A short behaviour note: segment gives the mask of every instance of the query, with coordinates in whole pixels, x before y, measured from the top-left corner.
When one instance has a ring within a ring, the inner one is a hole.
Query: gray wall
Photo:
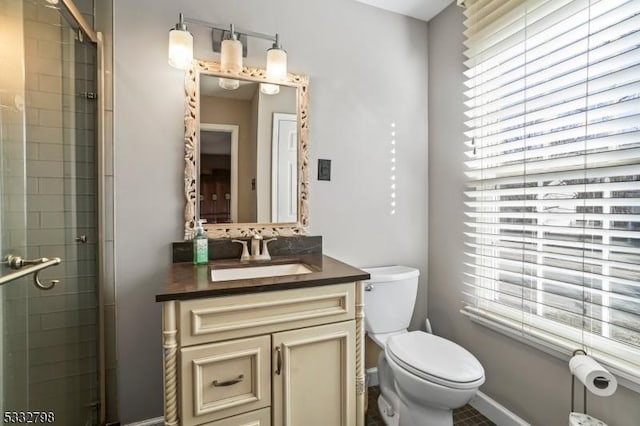
[[[427,57],[427,24],[347,0],[248,0],[236,1],[116,0],[115,5],[115,145],[117,329],[120,418],[124,423],[162,415],[160,306],[154,303],[154,296],[164,284],[170,262],[170,242],[181,239],[183,231],[182,215],[183,201],[183,73],[167,66],[168,29],[176,22],[178,13],[210,21],[228,23],[266,33],[279,32],[289,56],[289,70],[310,75],[310,126],[311,162],[310,233],[324,236],[325,253],[362,267],[398,263],[420,267],[426,277]],[[396,123],[396,214],[391,216],[391,122]],[[209,51],[209,33],[192,26],[196,41],[196,57],[215,58]],[[317,158],[332,159],[332,181],[315,181]],[[268,43],[257,46],[246,63],[263,66]],[[426,286],[423,279],[416,322],[426,307]]]
[[[463,230],[463,216],[464,160],[462,137],[463,125],[463,44],[463,11],[453,4],[428,23],[429,57],[429,141],[430,145],[429,160],[429,314],[435,333],[451,339],[467,348],[479,358],[485,368],[487,380],[482,390],[526,420],[535,425],[566,425],[569,409],[570,376],[567,363],[533,348],[473,323],[459,313],[462,298]],[[589,397],[589,412],[612,426],[637,425],[640,417],[640,399],[637,393],[619,387],[616,394],[609,398]]]

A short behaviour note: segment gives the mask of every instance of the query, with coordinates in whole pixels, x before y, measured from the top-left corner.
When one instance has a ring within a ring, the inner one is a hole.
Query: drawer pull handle
[[[276,369],[275,373],[278,375],[282,374],[281,373],[282,364],[282,360],[281,349],[279,345],[277,348],[276,346]]]
[[[231,386],[241,382],[244,380],[244,375],[240,375],[235,379],[234,379],[222,382],[218,382],[218,380],[214,380],[212,384],[215,387],[222,387]]]

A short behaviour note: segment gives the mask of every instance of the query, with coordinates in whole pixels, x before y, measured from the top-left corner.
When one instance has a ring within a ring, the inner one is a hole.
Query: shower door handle
[[[9,268],[16,270],[20,270],[22,267],[30,265],[38,265],[44,262],[50,260],[47,258],[43,258],[30,260],[22,258],[21,256],[9,255],[5,256],[3,264],[4,263],[8,264]]]
[[[33,274],[34,285],[38,288],[44,290],[51,290],[60,280],[53,280],[47,285],[43,284],[39,279],[39,275],[42,270],[61,263],[61,259],[56,257],[51,259],[47,258],[43,258],[35,260],[24,260],[20,257],[10,255],[5,258],[5,262],[12,268],[18,271],[1,276],[0,277],[0,286],[28,275]],[[26,265],[30,265],[23,269],[21,268]]]
[[[79,243],[86,244],[87,242],[87,236],[84,234],[81,235],[76,237],[75,240],[77,242],[81,242]]]

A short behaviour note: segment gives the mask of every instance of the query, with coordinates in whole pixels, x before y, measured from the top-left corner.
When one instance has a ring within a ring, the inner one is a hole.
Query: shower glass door
[[[5,256],[14,253],[25,253],[27,249],[26,224],[26,173],[24,63],[23,11],[21,1],[9,2],[2,0],[0,6],[0,61],[2,65],[0,72],[0,254],[3,261]],[[0,414],[12,410],[26,410],[28,406],[28,298],[27,278],[23,278],[6,285],[0,286],[0,362],[3,371],[0,377]],[[10,271],[5,262],[0,265],[0,275],[4,276]]]
[[[62,263],[42,271],[39,278],[46,286],[53,280],[60,280],[52,290],[36,288],[32,275],[0,285],[0,413],[16,413],[19,423],[27,423],[37,412],[45,413],[47,423],[69,426],[97,424],[98,392],[98,329],[97,229],[96,96],[96,47],[83,35],[64,9],[63,3],[44,0],[0,0],[0,243],[1,277],[14,272],[5,260],[9,254],[31,260],[59,257]],[[0,424],[15,424],[14,418],[3,418]]]

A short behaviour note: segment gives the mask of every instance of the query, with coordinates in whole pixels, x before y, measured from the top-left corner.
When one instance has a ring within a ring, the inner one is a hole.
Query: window
[[[568,353],[581,347],[618,373],[640,384],[640,0],[466,0],[465,142],[467,159],[465,305],[462,312]]]

